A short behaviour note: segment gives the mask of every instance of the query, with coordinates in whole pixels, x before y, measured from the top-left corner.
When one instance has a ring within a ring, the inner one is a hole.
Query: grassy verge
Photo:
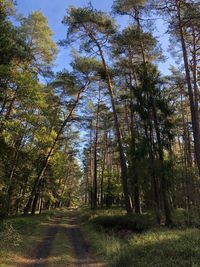
[[[31,266],[31,264],[34,264],[34,260],[29,258],[29,254],[38,243],[43,239],[48,228],[51,223],[52,218],[57,215],[66,215],[66,211],[51,211],[45,212],[41,215],[30,216],[26,217],[21,217],[11,218],[4,221],[0,226],[0,267],[14,267]],[[46,265],[50,267],[57,266],[68,266],[67,263],[70,259],[70,250],[69,246],[65,232],[66,223],[66,217],[64,216],[58,228],[58,232],[55,237],[51,250],[51,254],[46,261]]]
[[[28,260],[28,254],[32,249],[35,244],[43,237],[47,229],[49,223],[51,219],[55,214],[54,212],[45,212],[41,215],[39,215],[24,217],[20,217],[12,218],[4,220],[1,224],[0,231],[0,267],[7,267],[22,266],[29,263]]]
[[[91,243],[93,249],[96,254],[107,262],[107,266],[112,267],[119,267],[123,266],[128,267],[178,267],[176,266],[185,267],[195,267],[200,266],[200,230],[197,228],[185,228],[185,227],[170,229],[163,227],[156,227],[146,230],[146,229],[141,233],[134,231],[130,231],[121,236],[115,228],[112,231],[111,228],[104,225],[106,219],[104,214],[102,218],[103,211],[93,213],[86,211],[80,212],[84,225],[84,229]],[[113,220],[113,215],[107,215],[108,222]],[[103,227],[99,227],[101,224],[103,220]],[[141,216],[141,221],[145,218]],[[134,222],[134,215],[132,219]],[[149,225],[146,221],[145,224]]]

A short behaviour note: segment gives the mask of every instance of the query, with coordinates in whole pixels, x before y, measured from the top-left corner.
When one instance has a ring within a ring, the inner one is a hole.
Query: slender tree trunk
[[[89,205],[89,176],[87,171],[85,178],[85,205]]]
[[[44,198],[43,193],[42,191],[40,198],[39,209],[39,214],[43,213],[42,212],[43,206],[43,196]]]
[[[7,189],[6,189],[8,201],[7,212],[8,215],[10,212],[11,204],[13,189],[13,180],[15,171],[17,166],[19,154],[20,153],[21,145],[22,141],[24,136],[23,135],[19,138],[20,139],[16,141],[15,146],[15,152],[14,159],[12,164],[12,168],[10,172],[10,176],[9,174]]]
[[[39,193],[38,191],[37,194],[36,192],[33,200],[31,214],[34,215],[37,209],[38,202],[40,194]]]
[[[131,174],[135,177],[133,177],[134,196],[135,212],[136,214],[140,214],[141,212],[140,194],[139,183],[139,181],[137,173]],[[131,99],[131,149],[132,147],[131,156],[132,154],[131,161],[131,169],[132,173],[134,171],[133,168],[135,160],[135,137],[134,122],[134,118],[133,107],[133,103]]]
[[[67,117],[62,124],[57,134],[49,151],[45,159],[41,170],[39,174],[35,180],[34,185],[32,189],[31,194],[26,205],[24,209],[24,215],[28,215],[32,205],[34,197],[36,193],[41,180],[44,176],[45,173],[48,166],[49,161],[53,153],[59,139],[61,134],[62,133],[64,128],[69,121],[72,115],[74,110],[79,102],[80,96],[83,90],[81,90],[77,95],[76,99]]]
[[[182,24],[180,9],[180,1],[176,0],[177,14],[178,20],[178,24],[181,41],[183,55],[185,71],[189,97],[191,114],[193,131],[194,144],[196,160],[198,169],[199,171],[199,176],[200,174],[200,129],[198,111],[195,106],[195,102],[194,97],[191,80],[189,66],[187,50],[184,36],[184,32]]]
[[[165,224],[167,225],[171,225],[172,223],[172,219],[170,206],[169,201],[168,193],[168,189],[165,171],[164,161],[163,156],[163,148],[161,139],[160,132],[158,124],[157,114],[155,108],[153,97],[152,97],[151,101],[153,104],[153,114],[154,122],[156,133],[157,140],[158,146],[158,150],[159,158],[161,165],[161,187],[163,199],[165,215]]]
[[[161,222],[161,207],[160,202],[159,187],[157,178],[155,172],[155,156],[153,151],[156,149],[153,149],[154,145],[153,144],[153,139],[152,126],[150,122],[149,127],[149,135],[148,132],[148,128],[146,124],[145,126],[145,130],[146,138],[148,142],[148,146],[150,163],[150,173],[152,182],[153,196],[153,203],[155,208],[156,218],[159,225]]]
[[[7,197],[8,201],[7,206],[7,215],[9,215],[11,207],[11,204],[13,192],[14,187],[13,189],[13,179],[15,170],[17,163],[18,153],[16,153],[13,165],[8,179],[9,179],[7,188],[6,192],[7,190]]]
[[[90,178],[89,185],[89,200],[91,209],[93,209],[93,194],[92,179],[94,171],[93,170],[94,166],[93,161],[93,156],[92,158],[93,153],[92,148],[92,126],[91,124],[90,131],[90,147],[89,162],[89,174]]]
[[[105,133],[105,147],[103,151],[103,160],[102,164],[101,177],[101,190],[100,199],[101,207],[103,207],[104,201],[104,179],[105,163],[107,151],[107,130]]]
[[[19,212],[19,211],[20,197],[21,199],[23,189],[23,185],[21,185],[20,188],[16,201],[15,208],[16,206],[15,212],[17,216]]]
[[[111,78],[107,67],[101,47],[97,41],[94,37],[92,37],[98,48],[100,55],[104,68],[106,76],[109,93],[111,101],[114,118],[116,134],[117,139],[118,143],[119,153],[120,157],[121,175],[122,184],[125,202],[125,205],[127,213],[132,213],[133,211],[132,204],[129,192],[128,183],[128,173],[125,155],[123,146],[122,137],[119,124],[118,115],[116,109],[114,94],[112,84]]]
[[[99,92],[97,108],[96,119],[95,132],[94,149],[94,165],[93,182],[93,206],[92,204],[93,209],[96,209],[97,207],[97,197],[98,187],[97,166],[97,155],[98,137],[99,120],[99,116],[100,100],[100,89],[99,87]]]
[[[60,199],[61,199],[65,192],[65,191],[67,184],[67,183],[69,176],[70,171],[68,170],[65,177],[64,182],[64,183],[61,194],[60,195]]]
[[[112,169],[112,148],[110,148],[108,152],[108,176],[107,181],[106,196],[106,207],[109,208],[110,208],[112,204],[111,193],[111,185]]]

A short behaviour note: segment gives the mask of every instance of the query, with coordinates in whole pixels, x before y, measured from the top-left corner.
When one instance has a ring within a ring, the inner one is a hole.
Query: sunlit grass
[[[39,215],[24,217],[18,217],[12,218],[5,220],[0,231],[1,235],[5,237],[0,240],[0,267],[7,266],[5,267],[25,266],[27,263],[27,266],[35,262],[29,258],[29,253],[34,247],[44,236],[47,230],[49,224],[52,218],[55,214],[54,210],[42,213],[44,214]],[[3,225],[13,228],[13,232],[7,231]]]
[[[200,267],[200,230],[196,228],[192,228],[178,229],[179,228],[170,229],[163,227],[155,227],[152,229],[139,234],[134,232],[127,235],[122,238],[115,232],[97,228],[88,221],[84,221],[84,230],[91,242],[93,250],[103,259],[107,262],[107,266],[112,267],[119,267],[123,266],[128,267],[177,267]],[[98,211],[96,215],[98,217]]]
[[[81,207],[81,212],[80,216],[84,219],[90,219],[100,216],[108,216],[121,215],[125,215],[126,213],[125,209],[124,208],[116,207],[115,207],[111,209],[107,208],[109,209],[99,209],[95,211],[94,209],[92,212],[87,208],[89,207],[83,207],[82,209]]]

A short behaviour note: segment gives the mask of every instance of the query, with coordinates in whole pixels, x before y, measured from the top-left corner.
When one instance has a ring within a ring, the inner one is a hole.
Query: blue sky
[[[54,39],[56,42],[64,38],[66,34],[66,28],[61,22],[66,12],[66,10],[70,5],[79,6],[86,6],[89,1],[87,0],[17,0],[17,10],[24,15],[27,15],[34,11],[39,10],[47,17],[50,27],[54,34]],[[59,48],[58,56],[56,62],[55,70],[60,70],[64,68],[68,68],[70,61],[70,49]],[[163,24],[163,22],[159,20],[156,23],[158,29],[155,33],[156,36],[158,36],[165,53],[167,53],[168,43],[168,38],[165,34],[166,28]],[[113,0],[91,0],[91,2],[94,7],[103,11],[110,12]],[[159,67],[163,74],[168,74],[169,72],[168,70],[169,64],[173,62],[169,54],[167,54],[168,60],[164,63],[160,63]],[[123,27],[127,22],[127,18],[123,17],[118,17],[117,20],[119,24]]]

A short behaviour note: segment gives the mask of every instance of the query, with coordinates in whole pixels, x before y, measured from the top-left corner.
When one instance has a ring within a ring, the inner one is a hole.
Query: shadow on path
[[[30,266],[39,267],[44,267],[46,266],[46,262],[48,258],[50,255],[52,247],[56,234],[57,234],[60,222],[61,222],[62,216],[58,216],[52,220],[52,223],[48,224],[48,229],[46,233],[44,238],[39,242],[35,248],[31,251],[30,256],[31,259],[35,259],[35,263]]]
[[[89,249],[89,245],[87,241],[85,239],[78,223],[77,216],[72,212],[70,217],[69,218],[67,231],[70,243],[75,256],[75,258],[74,262],[71,266],[90,267],[103,267],[103,265],[97,261],[97,259],[90,253]]]
[[[95,257],[90,251],[90,247],[81,230],[80,226],[78,222],[77,215],[76,211],[71,210],[66,212],[66,216],[58,216],[54,218],[51,222],[45,225],[47,229],[44,237],[41,237],[41,241],[37,242],[34,246],[33,250],[31,250],[27,258],[19,259],[17,266],[24,267],[48,267],[48,263],[50,266],[61,267],[65,266],[72,267],[103,267],[104,265],[98,261]],[[58,254],[57,257],[52,255],[52,248],[58,231],[62,231],[63,237],[69,245],[70,249],[73,253],[73,258],[69,259],[62,263],[56,262],[56,257],[57,259],[64,253],[67,255],[68,251],[64,252],[60,249],[60,256]]]

